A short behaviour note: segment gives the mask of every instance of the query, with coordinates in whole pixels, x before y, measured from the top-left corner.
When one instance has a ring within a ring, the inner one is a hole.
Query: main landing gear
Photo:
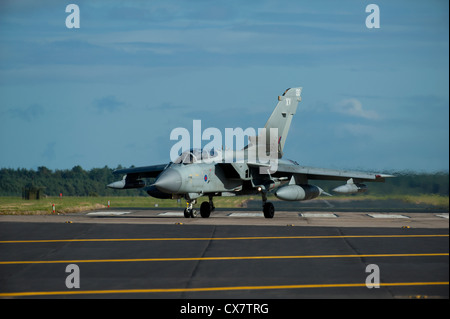
[[[200,216],[203,218],[209,218],[211,213],[215,210],[214,204],[213,203],[212,196],[209,196],[209,202],[204,200],[200,206]],[[267,202],[266,192],[262,192],[263,209],[263,213],[265,218],[274,218],[275,210],[274,206],[271,202]],[[197,217],[198,213],[196,209],[194,209],[194,205],[198,202],[195,198],[194,200],[187,200],[187,207],[184,211],[184,218],[192,218]]]
[[[202,218],[208,218],[210,215],[215,209],[212,199],[212,196],[209,196],[209,202],[207,201],[202,202],[200,206],[200,214]],[[192,207],[197,203],[196,199],[193,200],[189,201],[188,200],[188,205],[186,209],[184,211],[184,217],[187,218],[193,218],[197,216],[198,214],[197,210],[196,210]]]
[[[273,204],[271,202],[267,202],[267,196],[265,191],[261,192],[262,196],[263,206],[263,213],[265,218],[273,218],[275,213],[275,209]]]

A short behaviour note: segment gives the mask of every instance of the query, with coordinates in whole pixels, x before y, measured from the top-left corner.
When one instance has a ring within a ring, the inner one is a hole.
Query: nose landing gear
[[[187,218],[193,218],[197,216],[197,210],[195,210],[193,206],[196,204],[197,200],[195,198],[194,200],[188,201],[187,202],[187,206],[185,210],[184,211],[184,217]]]
[[[215,207],[213,203],[212,196],[209,196],[209,202],[205,201],[201,203],[200,210],[200,214],[202,218],[209,218],[211,213],[215,210]],[[198,213],[193,207],[196,203],[197,201],[194,199],[195,200],[187,201],[187,207],[184,211],[184,217],[187,218],[192,218],[197,217]]]

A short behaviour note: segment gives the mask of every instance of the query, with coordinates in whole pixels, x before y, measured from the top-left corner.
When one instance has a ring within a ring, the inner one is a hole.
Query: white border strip
[[[184,213],[182,212],[162,212],[164,213],[159,213],[158,216],[173,217],[184,217]]]
[[[105,211],[101,212],[93,212],[87,213],[87,215],[94,216],[116,216],[120,215],[129,214],[132,212],[113,211]]]
[[[336,214],[330,213],[300,213],[301,217],[308,218],[337,218],[338,216]]]
[[[233,217],[262,217],[264,216],[263,213],[231,213],[226,216]]]
[[[400,219],[404,218],[409,219],[410,217],[404,215],[396,214],[390,214],[378,213],[374,213],[372,214],[366,214],[369,216],[373,218],[385,218]]]

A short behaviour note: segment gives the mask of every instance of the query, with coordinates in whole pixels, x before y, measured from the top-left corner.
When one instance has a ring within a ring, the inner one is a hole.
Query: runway
[[[222,299],[368,298],[449,298],[448,235],[448,215],[438,216],[394,213],[405,217],[383,216],[369,216],[365,213],[336,213],[334,217],[329,215],[314,216],[293,212],[279,212],[272,221],[259,217],[258,212],[228,211],[218,212],[209,219],[196,218],[188,219],[177,216],[178,210],[134,210],[118,209],[72,215],[48,216],[0,216],[0,298],[107,298]],[[67,288],[66,280],[70,274],[65,268],[73,263],[79,267],[80,288]],[[378,267],[379,288],[368,288],[375,274],[368,265]]]

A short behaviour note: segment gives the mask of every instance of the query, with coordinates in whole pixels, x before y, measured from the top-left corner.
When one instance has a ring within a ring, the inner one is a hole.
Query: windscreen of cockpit
[[[184,165],[201,162],[202,160],[208,162],[206,161],[210,160],[218,155],[214,150],[215,149],[210,150],[202,149],[204,150],[198,149],[191,149],[187,151],[185,151],[173,162],[176,164],[184,164]]]

